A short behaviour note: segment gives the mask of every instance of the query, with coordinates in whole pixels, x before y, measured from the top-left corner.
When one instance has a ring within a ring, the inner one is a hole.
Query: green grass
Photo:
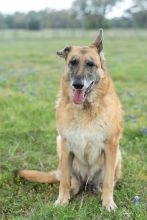
[[[109,213],[101,207],[100,195],[80,194],[71,201],[70,205],[64,208],[55,208],[53,204],[57,197],[58,193],[58,185],[53,185],[32,183],[13,178],[12,170],[23,167],[27,168],[47,171],[56,168],[58,161],[56,153],[56,144],[55,107],[56,99],[59,88],[59,83],[64,64],[64,61],[56,56],[56,51],[62,48],[66,45],[83,45],[91,43],[96,36],[96,31],[81,32],[77,30],[74,35],[74,31],[54,31],[53,30],[40,32],[9,32],[11,31],[0,32],[0,219],[19,220],[43,220],[47,219],[60,220],[100,220],[98,219],[109,220],[113,219],[120,220],[144,220],[146,215],[147,195],[146,187],[147,161],[146,162],[147,135],[147,31],[128,31],[105,31],[105,53],[111,76],[115,82],[116,88],[121,100],[124,111],[124,134],[121,142],[123,158],[123,169],[122,178],[115,190],[114,196],[116,202],[119,207],[116,212]],[[140,196],[140,203],[134,204],[133,200],[134,196]]]

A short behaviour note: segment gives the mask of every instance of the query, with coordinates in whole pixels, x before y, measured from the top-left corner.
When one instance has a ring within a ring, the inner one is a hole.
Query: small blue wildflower
[[[147,127],[143,127],[141,130],[142,133],[146,135],[147,135]]]
[[[136,116],[134,115],[130,115],[130,120],[135,121],[136,120]]]
[[[133,199],[133,202],[136,203],[140,203],[140,197],[139,196],[135,196]]]
[[[21,84],[22,87],[25,87],[26,85],[25,81],[24,83],[23,81]]]
[[[30,93],[31,96],[36,96],[37,94],[31,90]]]
[[[134,97],[135,95],[136,94],[132,91],[129,91],[128,94],[130,97]]]
[[[25,94],[27,92],[23,89],[21,90],[22,94]]]

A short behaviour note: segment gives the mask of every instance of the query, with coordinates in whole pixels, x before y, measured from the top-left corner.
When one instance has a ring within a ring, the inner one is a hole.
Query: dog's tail
[[[32,170],[20,170],[14,171],[15,176],[18,176],[27,180],[28,180],[41,183],[51,183],[51,184],[60,182],[61,174],[60,170],[59,166],[60,168],[61,153],[62,149],[61,151],[61,138],[59,135],[57,138],[57,151],[59,159],[59,164],[57,170],[48,172],[44,172]]]
[[[41,183],[51,183],[51,184],[60,182],[60,171],[58,170],[48,172],[44,172],[32,170],[17,170],[19,171],[15,171],[15,176],[18,176],[27,180]]]

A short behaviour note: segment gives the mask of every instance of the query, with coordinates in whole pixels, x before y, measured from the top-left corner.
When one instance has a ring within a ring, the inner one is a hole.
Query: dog
[[[58,135],[57,140],[57,149],[59,160],[59,164],[57,170],[48,172],[43,172],[31,170],[18,170],[17,175],[28,180],[35,181],[42,183],[59,183],[59,195],[54,205],[63,205],[68,204],[72,195],[76,195],[83,186],[88,186],[94,191],[100,191],[101,193],[102,205],[109,211],[113,210],[117,208],[113,198],[113,192],[115,184],[121,176],[121,153],[119,145],[123,127],[123,117],[121,105],[112,81],[108,73],[103,52],[103,31],[101,28],[97,37],[94,43],[89,46],[68,46],[56,53],[65,59],[65,68],[61,78],[61,87],[56,107],[56,118]]]

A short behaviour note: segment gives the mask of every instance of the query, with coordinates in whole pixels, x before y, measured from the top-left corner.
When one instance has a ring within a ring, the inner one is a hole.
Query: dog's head
[[[65,58],[66,61],[65,70],[66,77],[69,83],[71,91],[72,91],[72,99],[75,104],[80,104],[84,103],[84,102],[92,92],[103,76],[104,76],[104,72],[102,67],[103,57],[102,59],[103,39],[103,32],[101,28],[95,41],[92,45],[83,47],[68,46],[63,49],[57,53],[59,56]]]

